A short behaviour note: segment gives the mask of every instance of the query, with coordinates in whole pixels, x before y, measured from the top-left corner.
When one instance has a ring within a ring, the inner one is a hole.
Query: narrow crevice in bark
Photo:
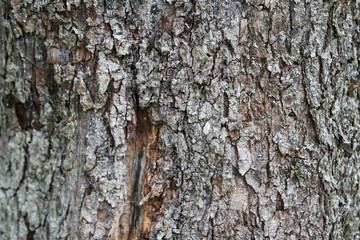
[[[223,117],[227,118],[229,114],[229,98],[227,94],[227,93],[224,92],[223,96],[224,100],[223,111]]]
[[[35,232],[34,230],[30,230],[30,224],[28,219],[28,215],[26,214],[24,217],[24,222],[28,232],[27,231],[26,240],[34,240],[35,238],[34,239]]]
[[[85,133],[86,125],[85,114],[82,110],[82,108],[79,95],[75,98],[77,103],[76,106],[77,117],[76,124],[77,126],[75,136],[76,136],[75,143],[76,143],[74,151],[75,153],[75,160],[72,164],[71,168],[73,169],[71,172],[71,185],[75,187],[72,190],[72,196],[70,202],[70,207],[68,216],[71,225],[71,229],[69,235],[70,239],[78,238],[79,240],[81,237],[80,227],[81,217],[81,210],[86,192],[82,192],[82,182],[84,178],[85,174],[83,170],[84,164],[85,164],[83,150],[85,147]]]
[[[16,102],[14,105],[15,111],[18,121],[19,124],[22,130],[24,131],[29,129],[31,125],[31,121],[27,115],[28,115],[25,108],[25,104],[24,104],[20,102]]]

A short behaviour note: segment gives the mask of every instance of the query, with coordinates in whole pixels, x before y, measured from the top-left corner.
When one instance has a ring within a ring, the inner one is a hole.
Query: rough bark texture
[[[56,0],[0,0],[0,119],[1,123],[0,186],[0,239],[278,239],[360,239],[360,119],[359,32],[360,0],[321,0],[239,0],[235,1],[201,0]]]

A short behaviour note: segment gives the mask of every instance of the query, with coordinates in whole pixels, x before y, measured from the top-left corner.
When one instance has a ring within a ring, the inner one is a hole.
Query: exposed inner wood
[[[162,197],[154,197],[148,200],[144,203],[140,205],[141,200],[152,190],[150,185],[152,177],[156,174],[156,169],[152,169],[153,163],[158,161],[162,155],[161,150],[161,141],[159,137],[160,126],[152,124],[149,114],[151,109],[145,108],[136,108],[136,124],[133,128],[133,133],[129,134],[128,143],[127,155],[129,167],[129,172],[131,183],[129,199],[129,211],[127,212],[128,226],[123,226],[124,228],[122,239],[150,239],[150,227],[151,229],[153,219],[159,214],[159,210],[162,204]]]

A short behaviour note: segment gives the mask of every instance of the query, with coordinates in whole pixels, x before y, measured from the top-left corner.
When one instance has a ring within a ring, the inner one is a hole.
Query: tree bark
[[[88,0],[40,1],[0,0],[0,119],[1,123],[0,186],[0,239],[360,239],[360,107],[359,45],[360,37],[360,1],[321,0],[240,0],[236,1],[198,0],[124,0]]]

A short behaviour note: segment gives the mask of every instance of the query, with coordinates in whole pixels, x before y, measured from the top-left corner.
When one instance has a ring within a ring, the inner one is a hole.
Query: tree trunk
[[[252,0],[223,1],[211,0],[123,0],[70,0],[40,1],[0,0],[0,119],[1,123],[0,188],[0,239],[360,239],[360,78],[359,73],[360,1],[321,0]]]

